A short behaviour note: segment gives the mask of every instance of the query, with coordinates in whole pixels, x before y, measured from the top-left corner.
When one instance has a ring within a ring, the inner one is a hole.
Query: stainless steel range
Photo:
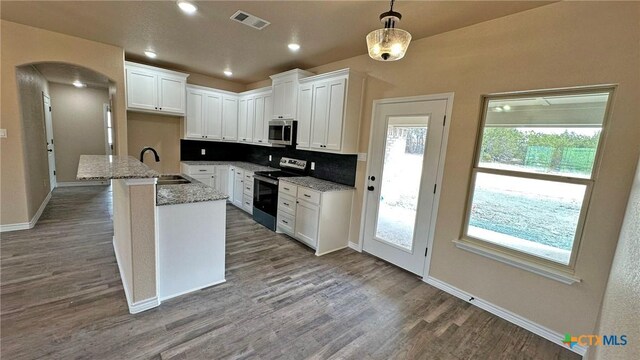
[[[307,161],[282,157],[280,161],[280,170],[276,171],[254,172],[253,217],[255,221],[274,231],[276,228],[276,221],[278,198],[278,179],[283,177],[304,176],[306,168]]]

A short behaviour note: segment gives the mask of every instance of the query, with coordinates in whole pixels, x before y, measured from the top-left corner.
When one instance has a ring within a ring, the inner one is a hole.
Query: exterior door
[[[437,172],[443,135],[445,114],[448,100],[413,100],[399,102],[380,102],[375,105],[370,144],[370,159],[366,197],[364,239],[363,250],[418,275],[423,275],[437,178]]]
[[[46,144],[48,156],[49,179],[50,181],[50,190],[53,190],[57,185],[56,171],[55,160],[55,151],[52,120],[51,111],[51,103],[50,99],[47,95],[43,94],[44,112],[45,127],[46,137]]]

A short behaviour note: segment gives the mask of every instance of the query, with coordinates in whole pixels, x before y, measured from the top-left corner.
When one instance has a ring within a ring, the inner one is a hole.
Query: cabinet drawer
[[[205,174],[214,174],[215,172],[215,166],[211,165],[205,166],[193,166],[191,165],[187,167],[189,176],[190,175]]]
[[[297,186],[289,183],[280,182],[279,185],[279,194],[284,194],[289,195],[295,197],[297,196]]]
[[[253,173],[245,172],[244,177],[245,177],[245,181],[251,181],[249,182],[253,183]]]
[[[278,211],[277,216],[277,228],[281,231],[293,237],[295,233],[295,217],[292,215],[282,211]]]
[[[278,210],[284,212],[294,215],[296,210],[296,198],[281,193],[281,194],[278,195]]]
[[[252,213],[253,207],[253,197],[245,194],[243,197],[242,208],[244,210],[250,213]]]
[[[247,196],[253,197],[253,182],[251,181],[246,180],[242,183],[243,185],[243,193]]]
[[[298,187],[298,198],[302,199],[311,203],[318,205],[320,204],[320,193],[310,189],[302,187]]]

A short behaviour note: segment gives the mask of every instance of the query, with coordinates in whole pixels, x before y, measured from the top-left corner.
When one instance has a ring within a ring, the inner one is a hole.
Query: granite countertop
[[[99,180],[124,179],[157,178],[160,174],[133,157],[129,156],[97,155],[81,155],[79,162],[77,176],[77,180]]]
[[[302,176],[300,177],[292,177],[280,178],[279,180],[283,182],[288,182],[292,184],[309,188],[321,192],[341,191],[350,190],[356,189],[353,187],[337,183],[319,179],[313,177],[307,176]]]
[[[209,186],[202,183],[195,179],[183,174],[179,175],[185,177],[192,182],[188,184],[164,185],[156,185],[156,206],[183,204],[201,202],[223,200],[227,199],[228,195],[220,192]]]
[[[242,169],[254,172],[261,171],[276,171],[280,169],[267,166],[246,162],[236,161],[182,161],[183,164],[190,165],[202,166],[209,165],[228,165],[242,168]]]

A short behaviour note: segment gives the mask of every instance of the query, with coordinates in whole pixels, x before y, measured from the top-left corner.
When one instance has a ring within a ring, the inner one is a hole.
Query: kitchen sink
[[[157,183],[157,185],[170,185],[187,184],[191,183],[191,181],[179,175],[162,175],[158,178]]]

